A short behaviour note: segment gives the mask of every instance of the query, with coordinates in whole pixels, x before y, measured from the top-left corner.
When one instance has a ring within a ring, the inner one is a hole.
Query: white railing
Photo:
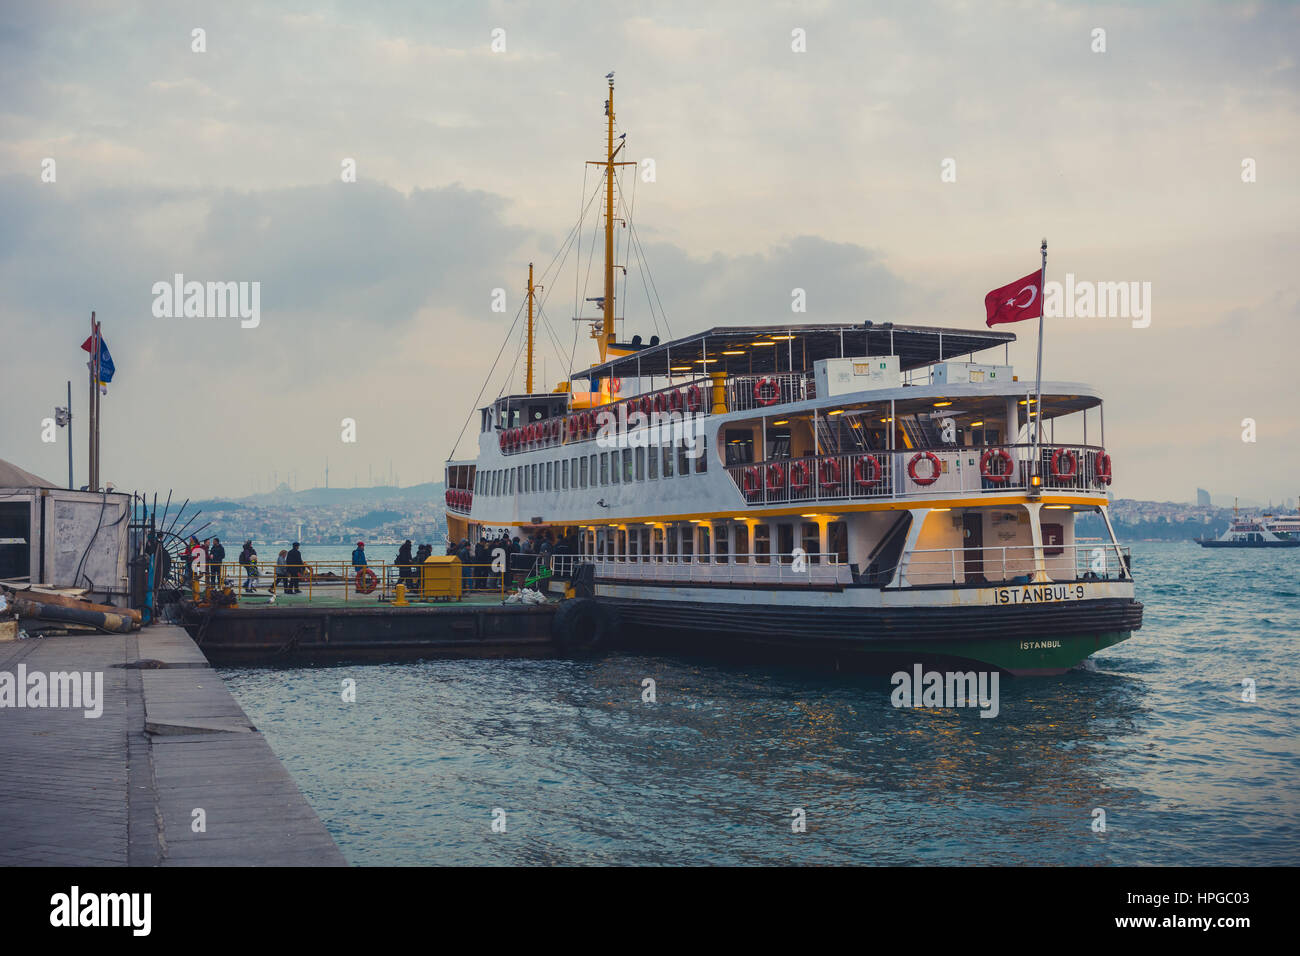
[[[918,549],[905,554],[900,561],[903,586],[1024,583],[1031,581],[1036,571],[1036,549],[1031,545],[938,549]],[[1044,569],[1049,579],[1057,583],[1096,580],[1129,580],[1130,553],[1128,548],[1117,549],[1113,544],[1090,543],[1082,545],[1044,545]]]
[[[818,585],[843,585],[852,583],[851,569],[834,554],[813,553],[794,555],[747,553],[728,556],[722,555],[706,557],[695,555],[662,556],[636,555],[621,556],[553,555],[550,560],[554,574],[568,575],[581,564],[593,564],[597,578],[713,585],[725,584]]]

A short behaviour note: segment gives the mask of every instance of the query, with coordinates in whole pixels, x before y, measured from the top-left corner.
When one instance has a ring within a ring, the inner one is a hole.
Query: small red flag
[[[1036,271],[1021,279],[991,291],[985,296],[986,314],[986,326],[991,327],[997,324],[1015,322],[1042,316],[1042,302],[1041,271]]]

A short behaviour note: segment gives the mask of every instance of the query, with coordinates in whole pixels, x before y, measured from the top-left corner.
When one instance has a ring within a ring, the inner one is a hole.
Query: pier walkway
[[[155,625],[131,634],[61,636],[0,643],[0,682],[9,681],[10,699],[0,698],[0,865],[139,866],[169,865],[302,866],[346,865],[342,854],[285,769],[185,631],[179,627]],[[50,675],[71,672],[102,675],[102,715],[88,718],[84,698],[75,706],[14,706],[13,694]]]

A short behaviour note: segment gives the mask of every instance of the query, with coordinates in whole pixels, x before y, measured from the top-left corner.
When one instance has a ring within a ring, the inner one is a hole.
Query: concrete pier
[[[155,625],[132,634],[63,636],[0,643],[0,677],[14,690],[17,677],[75,672],[102,676],[102,715],[88,718],[86,706],[14,706],[12,698],[0,707],[0,865],[137,866],[173,865],[302,866],[346,865],[341,852],[277,758],[183,628]]]

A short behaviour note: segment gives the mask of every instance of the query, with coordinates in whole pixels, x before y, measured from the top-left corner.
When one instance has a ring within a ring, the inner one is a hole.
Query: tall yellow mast
[[[590,161],[594,165],[604,166],[606,181],[604,292],[602,302],[602,318],[601,327],[597,335],[601,362],[606,361],[609,348],[616,340],[615,324],[614,243],[614,170],[616,166],[636,165],[630,162],[615,162],[615,158],[624,145],[621,140],[616,148],[614,136],[615,113],[614,108],[614,81],[612,72],[607,74],[608,88],[608,98],[606,102],[607,132],[607,145],[606,158],[601,161]]]
[[[605,268],[602,335],[600,345],[601,361],[606,361],[608,346],[616,340],[615,327],[614,271],[613,253],[614,247],[614,123],[615,119],[614,104],[614,82],[611,75],[608,79],[609,92],[606,107],[607,121],[606,208],[605,231]]]
[[[526,394],[533,394],[534,325],[534,300],[533,263],[529,262],[529,270],[527,292],[527,351],[526,374]]]

